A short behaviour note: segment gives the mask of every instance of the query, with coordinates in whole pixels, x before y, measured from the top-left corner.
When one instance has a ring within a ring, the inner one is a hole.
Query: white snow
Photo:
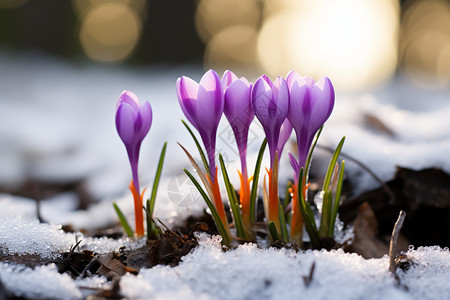
[[[50,265],[37,267],[33,269],[26,267],[4,263],[0,263],[0,280],[7,290],[14,293],[14,296],[30,298],[31,299],[81,299],[82,294],[81,292],[69,275],[58,273],[55,265],[51,264]]]
[[[85,211],[76,211],[77,194],[69,192],[41,201],[41,215],[49,224],[37,223],[35,200],[0,194],[0,251],[5,254],[38,254],[50,258],[68,250],[81,238],[80,248],[105,253],[122,247],[135,248],[144,244],[144,240],[119,240],[90,238],[78,233],[63,233],[61,225],[71,224],[76,229],[94,229],[112,225],[118,221],[111,202],[115,200],[133,225],[133,201],[127,187],[131,177],[125,149],[115,131],[114,110],[118,96],[125,88],[134,91],[142,101],[150,100],[154,117],[152,127],[142,146],[140,164],[141,183],[149,195],[158,157],[164,141],[168,141],[168,149],[156,204],[156,216],[171,227],[188,217],[202,212],[206,205],[187,180],[181,168],[193,169],[176,142],[180,142],[197,157],[196,148],[179,120],[184,118],[176,100],[175,87],[176,78],[184,74],[199,80],[202,72],[198,66],[141,68],[135,69],[86,65],[77,66],[50,58],[32,55],[15,55],[0,53],[2,72],[0,76],[0,187],[18,187],[29,178],[44,182],[68,182],[81,180],[97,201]],[[219,239],[201,234],[199,238],[201,244],[176,267],[157,266],[151,269],[143,269],[138,276],[128,275],[121,279],[122,294],[131,299],[279,299],[283,298],[342,299],[450,299],[450,262],[448,249],[434,248],[420,248],[407,251],[414,263],[408,272],[398,271],[400,281],[408,290],[398,285],[388,272],[388,258],[366,260],[359,256],[338,251],[310,251],[297,253],[291,250],[260,249],[250,243],[223,253]],[[396,165],[417,169],[437,166],[450,173],[450,131],[450,91],[421,91],[399,77],[390,84],[365,94],[345,95],[337,92],[335,109],[322,134],[319,144],[335,147],[342,136],[347,136],[343,152],[363,162],[385,181],[393,177]],[[0,262],[0,279],[2,284],[16,295],[31,298],[56,298],[81,299],[88,293],[83,287],[109,288],[109,284],[104,277],[75,280],[64,274],[59,274],[53,265],[30,268]],[[227,123],[224,117],[219,125],[217,148],[224,156],[232,182],[239,185],[235,170],[239,168],[238,156]],[[375,186],[374,180],[354,164],[346,162],[346,174],[358,193]],[[258,150],[263,138],[261,127],[254,121],[251,132],[248,167],[253,170]],[[364,126],[363,114],[373,114],[393,131],[394,137]],[[324,169],[328,163],[329,154],[318,150],[313,161],[313,168]],[[288,145],[281,160],[280,181],[293,175],[287,159]],[[308,275],[314,261],[316,265],[311,285],[306,288],[302,277]],[[264,156],[263,166],[267,165],[268,155]]]
[[[17,200],[12,197],[0,199],[0,202],[5,203],[6,209],[0,212],[0,253],[7,255],[39,254],[42,258],[55,258],[62,252],[67,252],[81,239],[80,250],[90,250],[99,253],[108,253],[112,251],[117,251],[124,246],[129,249],[135,249],[141,247],[145,244],[145,239],[136,240],[134,239],[123,239],[115,240],[107,238],[98,238],[86,237],[81,233],[67,233],[63,232],[60,225],[44,223],[39,223],[35,217],[24,215],[14,213],[11,209],[11,200]],[[17,209],[24,208],[30,212],[29,206],[24,206],[23,202],[27,200],[17,198],[18,202]]]
[[[226,252],[222,252],[219,240],[214,241],[202,234],[200,240],[201,246],[183,259],[179,266],[173,268],[162,266],[142,270],[138,276],[126,275],[121,279],[122,294],[132,299],[144,298],[159,299],[199,299],[293,299],[297,298],[318,299],[417,299],[416,290],[420,290],[421,299],[444,299],[450,296],[448,281],[450,263],[448,250],[424,248],[407,252],[409,256],[421,262],[404,274],[400,269],[401,283],[411,289],[407,291],[396,285],[396,280],[388,273],[388,258],[366,260],[355,254],[345,253],[341,250],[331,251],[309,251],[297,253],[291,250],[261,249],[251,244],[241,245],[238,249]],[[313,263],[316,263],[312,281],[309,287],[305,286],[303,276],[308,276]],[[438,264],[440,272],[432,272],[433,267]]]

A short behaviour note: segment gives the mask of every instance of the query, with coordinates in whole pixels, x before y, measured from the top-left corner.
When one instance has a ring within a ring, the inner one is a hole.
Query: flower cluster
[[[207,192],[205,192],[193,176],[186,169],[185,171],[200,191],[211,210],[217,226],[226,244],[233,240],[218,185],[215,151],[217,128],[223,113],[224,113],[233,130],[240,156],[241,166],[239,173],[241,184],[238,200],[220,155],[219,157],[231,208],[237,237],[244,240],[255,240],[255,232],[253,228],[255,224],[257,185],[262,155],[267,141],[270,158],[270,166],[266,168],[269,188],[266,188],[266,176],[264,176],[263,198],[267,223],[272,240],[281,239],[301,245],[304,222],[313,244],[317,244],[315,236],[322,232],[321,237],[329,236],[336,217],[334,209],[339,198],[335,187],[342,184],[343,171],[339,177],[330,175],[336,170],[335,165],[343,140],[337,149],[326,177],[333,177],[333,184],[326,180],[327,186],[324,185],[324,208],[322,216],[327,215],[324,219],[324,226],[317,230],[309,205],[305,200],[307,187],[307,174],[314,138],[332,112],[335,97],[333,85],[329,79],[325,77],[316,82],[312,78],[302,77],[292,70],[285,78],[278,76],[274,82],[264,74],[252,84],[246,78],[238,78],[232,71],[226,71],[221,78],[214,70],[208,70],[198,83],[184,76],[177,80],[176,87],[178,100],[182,110],[188,120],[198,131],[207,154],[207,159],[190,128],[185,124],[197,144],[205,168],[203,172],[189,153],[183,148],[197,171]],[[296,132],[298,153],[297,158],[290,154],[290,161],[294,171],[294,184],[291,188],[293,196],[291,202],[286,205],[280,203],[278,193],[278,163],[285,145],[291,134],[293,128]],[[255,115],[263,127],[266,138],[259,155],[253,176],[249,176],[246,159],[248,132]],[[326,204],[329,209],[325,207],[325,196],[329,200]]]

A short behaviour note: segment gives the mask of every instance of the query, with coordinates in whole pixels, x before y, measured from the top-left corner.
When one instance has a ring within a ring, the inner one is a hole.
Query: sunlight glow
[[[401,24],[402,34],[400,42],[400,53],[402,61],[401,67],[409,78],[416,84],[425,88],[450,87],[450,2],[441,0],[423,0],[421,1],[412,1],[406,2],[404,8],[405,12]]]
[[[308,74],[316,78],[327,74],[339,88],[350,90],[365,88],[389,78],[395,71],[397,60],[397,44],[399,8],[395,1],[389,0],[376,1],[372,0],[363,1],[355,0],[329,1],[321,0],[312,2],[303,0],[296,3],[289,1],[283,1],[284,5],[274,4],[276,14],[270,16],[264,23],[259,36],[258,47],[259,59],[264,70],[272,76],[279,75],[284,75],[293,68],[301,74]]]

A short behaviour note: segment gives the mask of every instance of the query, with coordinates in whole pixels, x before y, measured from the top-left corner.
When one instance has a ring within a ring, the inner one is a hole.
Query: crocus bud
[[[266,136],[270,154],[271,163],[271,167],[273,166],[280,133],[280,129],[287,116],[289,108],[289,94],[288,87],[285,80],[279,76],[273,83],[266,75],[262,75],[255,83],[252,90],[252,106],[256,116],[262,125]]]
[[[329,117],[333,109],[335,97],[333,85],[327,77],[322,78],[316,82],[310,77],[302,77],[292,70],[287,76],[287,81],[290,95],[289,102],[289,109],[288,118],[296,132],[297,137],[299,160],[297,170],[305,166],[307,157],[313,140],[316,133]]]
[[[127,151],[131,167],[134,184],[139,194],[138,166],[138,162],[141,143],[147,134],[151,126],[152,120],[152,110],[149,102],[146,102],[142,105],[140,105],[138,98],[133,92],[125,90],[120,96],[116,108],[116,115],[115,119],[117,131],[125,146]]]
[[[178,79],[176,84],[177,96],[180,106],[187,119],[198,131],[202,139],[208,155],[209,165],[209,172],[213,182],[216,173],[215,160],[215,149],[217,129],[224,109],[223,93],[220,78],[215,71],[209,70],[204,74],[199,83],[189,78],[184,76]]]

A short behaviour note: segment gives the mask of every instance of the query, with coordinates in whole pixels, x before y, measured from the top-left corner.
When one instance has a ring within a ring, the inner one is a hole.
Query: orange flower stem
[[[272,169],[266,170],[268,172],[269,180],[269,223],[271,220],[275,224],[278,234],[281,235],[281,227],[279,219],[279,210],[278,187],[278,174],[274,174],[273,170]]]
[[[131,182],[129,186],[130,190],[132,193],[134,201],[135,215],[135,232],[138,237],[143,236],[144,234],[144,226],[143,207],[143,197],[145,190],[145,188],[141,195],[139,195],[139,193],[136,188],[133,182],[133,180],[131,180]]]
[[[301,212],[300,205],[297,193],[297,187],[298,183],[293,185],[292,186],[290,190],[293,195],[293,206],[292,210],[293,212],[291,224],[291,240],[294,241],[300,246],[302,245],[303,231],[303,217]],[[310,183],[307,184],[307,185],[303,187],[303,199],[306,199],[306,193],[308,186],[309,188]]]
[[[240,179],[241,184],[239,193],[240,199],[239,197],[241,208],[243,221],[246,228],[250,227],[250,188],[249,184],[250,182],[245,174],[242,174],[238,169],[238,172]]]
[[[215,178],[214,182],[215,183],[211,182],[211,179],[208,175],[208,179],[212,189],[214,198],[214,204],[218,214],[229,236],[230,236],[228,220],[226,215],[223,203],[221,197],[219,185],[217,178],[218,170],[216,166]]]

